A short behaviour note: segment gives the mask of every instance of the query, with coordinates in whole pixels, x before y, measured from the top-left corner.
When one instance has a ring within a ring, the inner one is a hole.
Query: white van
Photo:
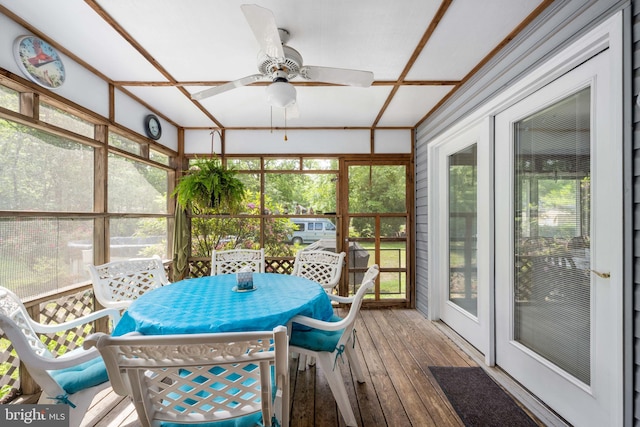
[[[290,237],[290,242],[294,244],[311,243],[321,239],[336,239],[336,226],[329,219],[323,218],[291,218],[291,220],[294,224],[294,229],[293,233]]]

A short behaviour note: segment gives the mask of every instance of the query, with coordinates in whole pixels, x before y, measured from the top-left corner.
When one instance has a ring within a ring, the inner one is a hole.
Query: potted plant
[[[237,170],[225,168],[219,158],[215,158],[200,160],[194,164],[185,175],[181,177],[172,195],[176,197],[179,205],[185,209],[189,208],[193,210],[213,210],[218,212],[233,213],[238,212],[245,197],[245,188],[243,183],[237,176]]]

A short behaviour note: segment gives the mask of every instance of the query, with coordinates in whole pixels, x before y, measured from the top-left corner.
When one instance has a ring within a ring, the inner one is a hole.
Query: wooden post
[[[22,361],[20,361],[19,371],[20,385],[21,390],[23,394],[27,395],[31,395],[39,393],[41,391],[40,387],[34,379],[30,375]],[[40,317],[40,303],[30,307],[26,307],[28,313],[30,317],[36,321],[38,321]]]

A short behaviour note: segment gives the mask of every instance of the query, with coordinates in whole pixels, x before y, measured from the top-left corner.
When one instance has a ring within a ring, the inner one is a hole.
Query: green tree
[[[350,213],[406,213],[406,168],[402,166],[350,166],[349,171],[349,193],[348,197]],[[367,218],[353,218],[352,225],[357,235],[366,236],[372,235],[371,225]],[[393,223],[387,221],[383,226],[382,235],[391,235],[401,229],[392,230]],[[400,223],[397,223],[396,227],[400,227]]]

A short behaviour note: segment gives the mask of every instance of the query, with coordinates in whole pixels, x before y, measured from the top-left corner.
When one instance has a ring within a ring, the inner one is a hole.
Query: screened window
[[[108,137],[109,145],[115,147],[133,154],[140,155],[142,151],[140,144],[122,135],[112,132],[110,132]]]
[[[90,138],[94,138],[94,125],[91,123],[75,115],[42,101],[39,108],[40,120],[59,127],[66,129],[83,136]]]
[[[156,150],[150,149],[149,152],[149,159],[162,164],[165,165],[169,166],[170,164],[170,157],[167,155]]]
[[[378,165],[374,167],[366,166],[350,166],[349,171],[349,212],[403,213],[407,211],[406,202],[406,167],[393,165],[385,166]]]
[[[265,173],[265,200],[266,208],[270,211],[277,214],[298,215],[306,215],[332,213],[336,211],[337,174],[331,173],[318,174],[308,173]]]
[[[23,298],[50,292],[86,279],[85,265],[92,262],[93,219],[38,218],[17,218],[0,218],[0,283]]]
[[[115,213],[167,213],[168,171],[146,164],[142,162],[126,158],[112,153],[109,157],[108,170],[108,201],[109,211]]]
[[[19,94],[18,92],[12,89],[5,86],[0,85],[0,107],[16,112],[18,112],[20,107]]]
[[[0,182],[0,210],[59,212],[89,212],[93,210],[94,155],[93,148],[49,133],[6,120],[0,119]]]

